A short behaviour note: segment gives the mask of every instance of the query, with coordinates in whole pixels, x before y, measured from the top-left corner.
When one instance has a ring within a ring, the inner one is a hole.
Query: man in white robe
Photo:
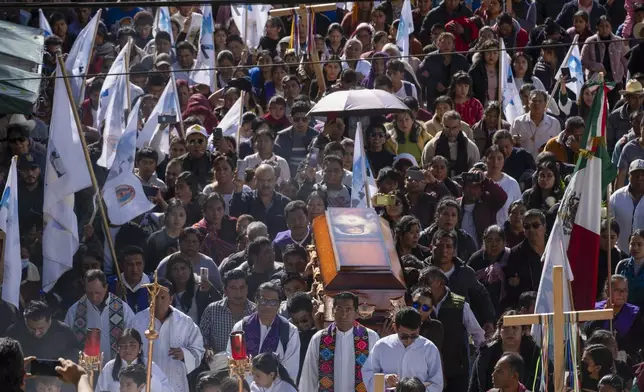
[[[97,328],[101,329],[101,340],[100,349],[103,354],[104,363],[110,360],[116,355],[116,342],[125,328],[129,328],[133,326],[135,316],[128,304],[108,292],[107,278],[101,270],[90,270],[85,273],[84,281],[85,295],[68,309],[64,321],[82,342],[88,329]]]
[[[202,335],[199,328],[190,317],[170,305],[174,298],[174,289],[171,283],[164,279],[159,279],[159,284],[168,289],[161,290],[156,297],[155,310],[155,331],[159,332],[159,337],[154,343],[153,361],[166,375],[170,384],[175,392],[189,391],[187,375],[199,366],[204,355],[205,351]],[[149,309],[145,309],[137,314],[134,321],[134,328],[143,336],[149,325],[150,316]],[[143,352],[147,357],[148,340],[144,338],[143,345]]]
[[[396,333],[380,339],[373,348],[367,360],[362,369],[362,374],[369,392],[384,392],[374,390],[374,374],[379,373],[385,373],[385,388],[395,388],[398,381],[405,377],[417,377],[424,383],[427,392],[443,392],[443,374],[440,354],[436,346],[429,340],[419,335],[421,316],[414,308],[405,308],[396,313],[394,325]]]
[[[299,390],[314,392],[319,390],[329,390],[329,382],[333,383],[332,388],[337,391],[356,391],[358,382],[355,372],[356,366],[364,366],[359,363],[366,359],[380,337],[376,332],[357,323],[359,300],[355,294],[347,292],[334,295],[333,308],[335,322],[328,327],[315,333],[309,345],[301,372]],[[368,350],[360,350],[356,345],[366,332],[368,342]],[[364,358],[357,357],[356,351],[366,351]],[[325,375],[320,373],[321,368],[333,373]],[[329,349],[331,345],[335,347],[334,351]]]
[[[244,331],[248,355],[255,356],[263,352],[273,352],[277,354],[292,380],[296,380],[298,375],[300,359],[300,342],[298,329],[286,319],[278,314],[280,302],[280,286],[273,282],[267,282],[260,285],[256,294],[257,311],[241,320],[234,325],[232,331]],[[227,355],[232,356],[230,341],[227,342]],[[250,374],[246,379],[251,385],[253,380]]]

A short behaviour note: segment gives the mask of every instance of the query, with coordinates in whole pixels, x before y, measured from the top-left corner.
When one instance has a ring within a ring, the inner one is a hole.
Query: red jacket
[[[93,119],[91,103],[90,99],[89,98],[84,100],[82,104],[80,109],[81,119],[82,124],[86,126],[93,127],[94,125],[94,119]]]
[[[459,17],[447,23],[445,27],[446,31],[451,32],[455,37],[455,51],[463,52],[467,52],[470,48],[470,44],[478,38],[479,30],[475,23],[474,23],[467,17]],[[457,34],[455,28],[456,30],[456,23],[462,26],[464,30],[463,34]]]

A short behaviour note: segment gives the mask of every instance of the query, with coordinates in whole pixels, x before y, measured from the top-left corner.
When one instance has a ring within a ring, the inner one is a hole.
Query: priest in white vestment
[[[260,285],[256,293],[257,311],[241,320],[234,325],[232,331],[244,331],[247,352],[251,357],[263,352],[271,352],[277,354],[283,367],[287,370],[292,380],[296,380],[299,372],[300,354],[300,342],[298,329],[286,319],[278,314],[280,303],[280,286],[273,282],[267,282]],[[227,355],[232,356],[231,347],[229,339],[227,346]],[[253,380],[251,374],[246,379],[250,385]]]
[[[189,387],[187,375],[199,366],[205,353],[203,339],[199,328],[190,317],[169,305],[173,302],[174,290],[171,283],[165,279],[159,279],[159,284],[166,287],[169,291],[161,290],[156,297],[155,310],[155,329],[160,335],[154,343],[153,350],[153,362],[165,373],[174,392],[189,392]],[[148,308],[135,315],[134,328],[143,336],[149,325],[150,316]],[[143,339],[143,353],[147,356],[148,344],[148,339]]]
[[[362,369],[362,373],[368,392],[384,392],[374,390],[374,374],[379,373],[385,373],[385,388],[394,388],[400,379],[407,377],[417,377],[424,383],[427,392],[443,392],[443,374],[440,353],[436,346],[429,340],[419,335],[421,316],[414,308],[405,308],[396,313],[394,325],[396,333],[380,339],[375,345]]]
[[[90,270],[85,273],[84,282],[85,295],[68,309],[64,321],[76,335],[79,341],[83,342],[88,329],[97,328],[101,329],[101,341],[100,348],[105,362],[114,358],[118,350],[117,341],[124,329],[132,327],[135,316],[128,304],[117,297],[108,292],[107,278],[101,270]]]
[[[362,366],[379,338],[376,332],[357,323],[359,299],[355,294],[348,292],[336,294],[333,301],[334,323],[319,331],[311,338],[301,372],[299,390],[311,392],[333,390],[346,392],[361,390],[360,384],[365,385],[360,373],[357,380],[355,369]]]

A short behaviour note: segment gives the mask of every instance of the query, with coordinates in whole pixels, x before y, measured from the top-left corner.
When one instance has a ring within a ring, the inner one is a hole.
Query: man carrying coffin
[[[308,348],[302,370],[299,386],[299,391],[318,391],[322,392],[343,391],[366,391],[362,375],[362,367],[379,337],[377,333],[363,326],[357,322],[359,299],[354,293],[344,292],[333,297],[334,323],[316,333],[312,338]]]

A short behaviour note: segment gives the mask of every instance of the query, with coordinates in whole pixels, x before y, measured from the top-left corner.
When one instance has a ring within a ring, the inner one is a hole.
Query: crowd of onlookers
[[[310,36],[305,18],[268,16],[258,47],[249,48],[227,5],[213,6],[217,91],[190,80],[199,50],[198,34],[189,34],[196,6],[170,7],[172,31],[155,31],[156,6],[105,8],[97,32],[83,100],[78,109],[99,185],[105,182],[108,170],[96,164],[104,145],[96,119],[104,78],[122,47],[132,38],[128,78],[139,105],[140,128],[148,120],[173,72],[183,124],[170,134],[168,154],[152,146],[137,150],[135,173],[146,189],[155,188],[154,209],[121,226],[110,226],[117,260],[112,258],[100,220],[95,218],[92,188],[75,194],[81,242],[72,266],[49,292],[41,291],[45,162],[52,106],[57,50],[67,53],[97,8],[44,9],[53,34],[45,38],[42,91],[32,114],[6,114],[0,117],[0,165],[5,179],[13,155],[19,155],[19,215],[22,267],[20,309],[0,301],[0,335],[17,340],[25,357],[78,359],[87,328],[101,327],[104,367],[94,384],[97,391],[139,391],[145,382],[145,331],[148,325],[148,284],[157,275],[165,290],[156,303],[158,329],[169,319],[183,326],[172,334],[164,330],[154,360],[153,391],[238,391],[237,382],[229,377],[230,331],[249,329],[245,320],[284,322],[292,345],[273,335],[277,356],[256,353],[246,391],[309,391],[305,361],[311,360],[309,342],[326,330],[316,294],[316,264],[307,247],[315,243],[310,223],[329,207],[351,207],[353,154],[364,153],[380,194],[391,195],[391,202],[373,207],[391,229],[407,288],[407,308],[376,333],[382,342],[395,333],[403,342],[407,331],[431,342],[441,353],[440,385],[448,392],[517,391],[552,388],[551,368],[544,371],[540,348],[526,328],[503,326],[503,315],[533,313],[547,240],[569,179],[582,152],[581,144],[600,76],[615,86],[608,94],[606,144],[618,172],[611,198],[605,201],[613,219],[602,222],[597,277],[597,308],[603,308],[611,297],[615,321],[584,324],[584,343],[578,356],[583,390],[622,392],[644,384],[638,364],[644,359],[644,268],[644,49],[644,4],[635,0],[519,0],[415,1],[411,21],[404,20],[403,0],[381,2],[361,1],[312,15],[314,30]],[[398,96],[410,110],[395,115],[314,117],[308,113],[316,102],[334,92],[355,89],[380,89]],[[504,115],[499,64],[501,39],[505,45],[524,113],[508,122]],[[586,81],[576,96],[560,70],[575,36]],[[9,391],[19,391],[18,350],[12,341],[0,339],[0,354],[15,357],[0,373]],[[401,391],[434,390],[435,378],[387,377],[387,385]],[[237,136],[220,136],[217,126],[243,95],[243,108]],[[347,293],[333,304],[336,320],[357,321],[356,298]],[[2,8],[4,20],[38,27],[38,10]],[[26,391],[65,391],[59,379],[38,377],[27,381]],[[407,57],[396,44],[399,25],[414,23]],[[363,129],[364,152],[353,151],[357,129]],[[323,64],[315,64],[308,53],[314,45]],[[77,383],[81,374],[62,378]],[[373,358],[362,365],[374,369]]]

